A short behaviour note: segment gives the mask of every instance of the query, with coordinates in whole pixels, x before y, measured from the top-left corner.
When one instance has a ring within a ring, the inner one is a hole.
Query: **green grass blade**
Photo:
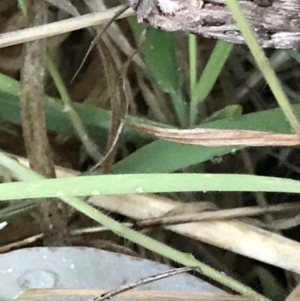
[[[27,5],[26,1],[22,0],[17,0],[18,4],[18,5],[20,9],[23,13],[24,14],[26,14],[27,6]]]
[[[205,67],[201,76],[194,88],[192,92],[191,98],[190,113],[190,122],[193,126],[196,122],[196,118],[198,110],[198,105],[208,96],[220,74],[220,73],[230,54],[233,47],[233,44],[226,43],[219,40],[216,44],[208,62]]]
[[[147,38],[143,46],[143,52],[145,61],[154,79],[164,92],[169,93],[180,90],[180,79],[178,73],[178,67],[175,54],[175,49],[173,35],[170,33],[163,31],[154,29],[150,29],[147,33]]]
[[[257,280],[258,281],[264,295],[273,300],[284,300],[286,296],[287,293],[282,284],[270,271],[267,267],[256,265],[245,275],[245,281],[247,281],[247,283],[257,283]]]
[[[222,156],[232,151],[232,147],[222,147],[216,148],[192,146],[188,145],[178,144],[166,141],[158,140],[143,147],[131,155],[114,165],[111,171],[112,174],[131,173],[165,173],[174,172],[178,170],[198,163],[202,163],[210,160],[214,157]]]
[[[219,120],[225,118],[240,116],[242,115],[242,106],[240,105],[229,105],[215,112],[204,120],[204,122],[211,122],[217,120]]]
[[[197,78],[197,51],[198,53],[197,44],[197,38],[195,35],[191,34],[189,36],[189,59],[190,79],[190,95],[192,95],[194,89],[196,84]]]
[[[300,140],[300,125],[293,111],[291,104],[290,104],[278,78],[277,77],[262,49],[259,45],[257,41],[253,31],[250,27],[241,9],[240,5],[237,0],[224,0],[229,10],[232,14],[254,58],[258,67],[262,73],[272,92],[278,103],[295,132]]]
[[[289,193],[300,193],[300,182],[295,180],[252,175],[234,174],[132,174],[126,175],[104,175],[92,176],[70,177],[55,179],[40,180],[10,183],[5,183],[0,185],[0,200],[16,200],[32,198],[46,198],[70,196],[105,195],[140,193],[190,192],[202,191],[207,192],[266,192]]]
[[[153,78],[162,90],[163,91],[170,94],[172,98],[175,111],[177,115],[181,127],[186,127],[188,124],[187,105],[181,91],[181,83],[179,73],[179,69],[176,58],[173,34],[171,33],[155,29],[148,29],[147,38],[145,43],[143,46],[143,52],[145,61]]]
[[[69,118],[72,124],[77,135],[85,149],[91,158],[96,162],[102,161],[103,157],[98,147],[91,138],[86,130],[85,126],[75,110],[73,105],[73,101],[71,100],[70,96],[57,67],[50,54],[49,51],[46,54],[46,66],[49,73],[60,95],[62,101],[64,105],[64,110]]]
[[[106,227],[115,233],[147,249],[181,264],[186,266],[198,268],[203,275],[207,276],[241,294],[253,297],[254,300],[267,301],[264,297],[258,294],[250,288],[221,273],[198,261],[193,256],[178,251],[141,233],[135,231],[124,226],[102,213],[83,201],[75,197],[70,197],[62,196],[61,198],[63,201],[82,213]],[[13,171],[25,180],[28,181],[22,184],[28,184],[30,180],[41,179],[42,177],[31,170],[20,164],[15,160],[0,152],[0,164],[1,164]],[[49,180],[42,180],[45,183]],[[13,184],[18,184],[17,182]]]
[[[288,50],[290,51],[287,51],[290,56],[300,64],[300,53],[298,51],[292,50]]]
[[[2,120],[17,124],[21,124],[20,115],[20,108],[18,95],[19,93],[19,83],[16,81],[0,73],[0,115]],[[109,129],[111,116],[110,112],[93,106],[76,103],[74,103],[73,106],[86,127],[89,134],[94,138],[99,140],[106,136]],[[45,97],[45,110],[47,130],[69,134],[76,134],[73,126],[69,118],[64,111],[65,109],[64,105],[61,100],[50,97]],[[121,135],[121,139],[131,141],[139,145],[146,142],[141,140],[141,138],[139,134],[127,127],[125,127]]]
[[[174,39],[172,33],[152,28],[147,28],[147,35],[145,43],[143,44],[142,51],[145,62],[146,63],[153,78],[164,93],[169,93],[172,99],[174,108],[181,127],[187,127],[189,122],[188,110],[188,106],[182,93],[180,76],[175,51]],[[140,37],[145,27],[137,22],[135,18],[127,18],[132,29],[132,30],[138,45],[139,43]]]

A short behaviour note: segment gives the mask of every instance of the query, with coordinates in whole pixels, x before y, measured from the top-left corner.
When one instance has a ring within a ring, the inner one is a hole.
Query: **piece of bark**
[[[245,42],[236,26],[235,22],[225,4],[224,0],[128,0],[129,5],[137,12],[138,20],[146,22],[156,28],[160,28],[169,31],[182,31],[192,33],[233,43],[243,44]],[[300,48],[300,0],[239,0],[242,10],[255,32],[259,43],[262,47],[288,49],[295,49]]]

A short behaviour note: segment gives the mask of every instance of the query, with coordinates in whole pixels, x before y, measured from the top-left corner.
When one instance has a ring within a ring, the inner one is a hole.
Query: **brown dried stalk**
[[[130,299],[145,300],[161,300],[168,301],[172,300],[177,301],[184,301],[182,300],[191,301],[246,301],[252,299],[240,296],[225,294],[210,294],[190,292],[170,291],[156,291],[152,290],[150,291],[144,290],[146,291],[127,291],[116,297],[126,298]],[[81,290],[83,289],[29,289],[21,294],[19,297],[29,299],[35,298],[71,296],[95,296],[103,294],[106,290],[102,289],[96,290],[98,289],[91,290],[87,289]],[[298,285],[284,301],[298,301],[300,298],[300,285]]]
[[[235,295],[223,294],[209,294],[193,292],[167,291],[142,290],[144,291],[127,291],[116,297],[140,300],[157,300],[172,301],[170,300],[179,301],[243,301],[249,301],[252,299],[244,297]],[[18,299],[20,298],[22,299],[26,298],[27,299],[50,297],[77,296],[98,296],[106,292],[108,290],[100,289],[35,289],[29,289],[21,294]]]
[[[216,146],[294,146],[299,145],[298,135],[294,134],[280,134],[269,132],[245,130],[236,130],[200,128],[183,130],[177,129],[164,128],[135,122],[128,119],[126,123],[133,128],[143,133],[165,140],[183,144],[207,146],[215,147]]]
[[[231,220],[239,218],[264,215],[270,213],[281,213],[285,212],[290,211],[298,212],[300,208],[300,203],[291,203],[282,205],[278,205],[259,207],[245,207],[229,209],[218,210],[212,211],[208,211],[203,212],[202,208],[198,208],[205,202],[190,204],[186,204],[182,206],[181,210],[177,212],[172,213],[173,210],[163,216],[140,220],[134,223],[135,227],[141,228],[159,226],[174,225],[204,221]],[[264,227],[271,227],[267,223]]]
[[[0,48],[2,48],[27,42],[54,36],[93,26],[99,25],[109,21],[118,13],[123,6],[118,6],[103,12],[87,14],[85,15],[51,23],[42,25],[38,25],[34,27],[0,34]],[[125,18],[133,15],[132,9],[128,9],[127,11],[117,18],[120,19]]]
[[[24,58],[21,76],[20,102],[23,134],[25,145],[31,168],[42,175],[49,178],[55,177],[55,170],[49,143],[45,124],[44,107],[44,81],[45,69],[44,64],[46,48],[46,40],[32,41],[24,46]],[[38,201],[37,204],[40,215],[40,221],[41,229],[44,234],[44,244],[48,246],[69,245],[69,238],[67,230],[67,214],[66,205],[57,200],[43,199]],[[29,27],[45,24],[47,20],[47,8],[44,1],[36,0],[30,0],[29,2],[27,15]]]

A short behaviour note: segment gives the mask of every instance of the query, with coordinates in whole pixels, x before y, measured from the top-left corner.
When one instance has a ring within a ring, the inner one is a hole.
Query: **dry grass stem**
[[[210,146],[214,147],[217,146],[294,146],[299,145],[299,137],[295,134],[278,134],[269,132],[245,130],[230,130],[202,128],[182,130],[180,129],[171,129],[152,126],[127,120],[128,125],[143,133],[165,140],[178,143],[191,145]]]
[[[131,291],[125,292],[120,295],[116,296],[116,298],[127,298],[141,300],[149,300],[180,301],[186,300],[187,301],[251,301],[251,299],[244,297],[231,295],[221,294],[220,295],[214,294],[206,294],[190,292],[174,291],[175,292],[163,291],[150,291],[144,290],[142,291]],[[84,289],[76,289],[72,290],[64,289],[31,289],[22,293],[19,298],[25,299],[41,298],[46,297],[50,297],[79,296],[97,296],[101,295],[107,291],[103,289],[92,290]]]
[[[6,47],[45,38],[85,28],[102,24],[112,19],[115,15],[123,6],[119,6],[103,12],[88,14],[82,16],[60,21],[25,29],[2,34],[0,34],[0,48]],[[125,13],[120,16],[119,19],[128,17],[133,15],[135,13],[129,8]]]

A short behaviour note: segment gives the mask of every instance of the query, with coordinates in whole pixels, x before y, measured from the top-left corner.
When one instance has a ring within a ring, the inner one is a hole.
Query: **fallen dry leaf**
[[[126,120],[126,124],[140,132],[165,140],[177,143],[192,145],[207,146],[215,147],[216,146],[292,146],[299,145],[300,143],[296,134],[280,134],[269,132],[245,130],[230,130],[201,128],[191,129],[183,129],[165,128],[144,124]]]

